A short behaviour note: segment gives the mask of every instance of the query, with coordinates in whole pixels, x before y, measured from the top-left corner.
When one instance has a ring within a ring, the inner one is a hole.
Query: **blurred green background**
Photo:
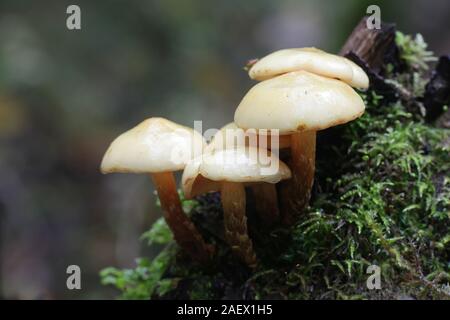
[[[168,0],[164,1],[40,1],[0,0],[0,297],[24,299],[80,298],[85,299],[114,297],[114,292],[100,285],[98,271],[107,266],[132,267],[136,256],[152,256],[155,252],[139,240],[140,236],[161,213],[155,206],[152,183],[148,177],[135,175],[101,175],[98,170],[101,158],[109,143],[119,134],[147,117],[162,116],[191,127],[194,120],[203,120],[203,128],[217,128],[232,120],[234,110],[243,95],[252,85],[242,67],[247,60],[280,48],[314,46],[333,52],[337,51],[370,4],[380,4],[383,21],[395,22],[401,31],[422,33],[433,51],[439,54],[450,52],[450,4],[449,0],[377,1],[270,1],[266,0],[240,1],[235,0],[221,1]],[[81,6],[82,31],[69,31],[66,27],[66,8],[70,3]],[[66,287],[66,267],[71,264],[80,265],[82,272],[82,290],[69,291]]]

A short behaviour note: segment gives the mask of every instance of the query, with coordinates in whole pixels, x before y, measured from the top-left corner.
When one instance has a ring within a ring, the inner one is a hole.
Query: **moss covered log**
[[[142,299],[156,298],[215,299],[231,298],[244,299],[305,299],[450,298],[450,143],[450,129],[435,125],[435,110],[431,123],[424,100],[428,84],[433,76],[429,65],[437,59],[427,49],[423,37],[405,35],[396,31],[394,57],[385,54],[383,67],[375,71],[379,81],[362,95],[367,105],[366,113],[356,121],[318,134],[316,174],[312,198],[308,210],[291,229],[265,226],[258,218],[249,193],[248,209],[250,234],[261,262],[256,270],[249,270],[234,258],[225,243],[223,233],[223,218],[219,194],[209,194],[194,201],[183,201],[186,209],[205,238],[217,246],[217,254],[213,263],[207,267],[197,265],[176,248],[163,221],[158,221],[144,237],[152,243],[162,243],[167,246],[154,260],[138,259],[136,268],[125,270],[107,268],[101,272],[102,283],[118,287],[121,298]],[[367,290],[367,268],[370,264],[381,267],[381,290]],[[445,111],[447,107],[441,103],[440,110]]]

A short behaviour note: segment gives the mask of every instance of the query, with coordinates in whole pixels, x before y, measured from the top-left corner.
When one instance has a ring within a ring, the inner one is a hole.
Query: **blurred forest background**
[[[243,95],[252,85],[242,67],[248,59],[264,55],[271,51],[287,47],[315,46],[335,53],[371,3],[380,5],[383,20],[397,23],[398,28],[406,33],[422,33],[429,46],[437,55],[450,52],[450,4],[449,0],[375,1],[273,1],[265,0],[243,1],[203,1],[185,0],[145,1],[42,1],[0,0],[0,297],[24,299],[80,298],[86,299],[115,297],[110,289],[100,285],[98,271],[107,266],[132,267],[136,256],[151,256],[156,254],[138,238],[161,213],[156,206],[151,182],[148,177],[135,175],[100,175],[98,168],[103,154],[110,142],[119,134],[147,117],[162,116],[188,126],[201,119],[205,128],[217,128],[232,120],[234,110]],[[69,4],[79,4],[82,12],[82,31],[69,31],[66,27],[66,9]],[[71,264],[80,265],[82,272],[82,290],[69,291],[66,287],[66,267]]]

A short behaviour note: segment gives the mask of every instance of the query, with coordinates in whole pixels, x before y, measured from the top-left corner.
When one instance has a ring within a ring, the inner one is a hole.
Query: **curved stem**
[[[297,132],[291,136],[291,153],[290,166],[293,178],[282,183],[280,192],[282,207],[281,205],[283,223],[289,225],[293,224],[299,215],[301,214],[308,204],[310,199],[312,186],[314,181],[315,163],[316,135],[316,131]]]
[[[258,214],[267,226],[270,226],[279,221],[279,212],[277,198],[277,193],[276,189],[275,184],[267,183],[260,183],[254,185],[251,187],[253,192],[255,203],[255,208]]]
[[[246,207],[246,198],[244,186],[240,183],[228,182],[222,182],[221,197],[224,213],[225,237],[228,243],[232,248],[233,252],[243,260],[248,266],[252,268],[256,267],[257,262],[255,252],[254,254],[252,242],[248,235],[247,226],[247,218],[245,213]]]
[[[201,262],[206,262],[210,259],[213,252],[213,247],[205,243],[202,237],[194,225],[183,211],[177,190],[175,179],[172,172],[162,172],[158,173],[154,173],[151,175],[157,190],[160,201],[164,214],[165,219],[174,236],[175,240],[179,245],[183,249],[195,260]]]

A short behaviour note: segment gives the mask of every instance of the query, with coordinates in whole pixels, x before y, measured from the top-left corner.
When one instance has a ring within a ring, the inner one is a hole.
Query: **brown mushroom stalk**
[[[285,181],[280,188],[281,197],[287,200],[281,205],[287,205],[287,208],[282,208],[285,213],[282,218],[284,224],[291,225],[295,220],[295,215],[292,213],[301,212],[308,205],[314,180],[315,166],[316,135],[316,131],[304,131],[302,132],[297,132],[291,135],[291,158],[289,162],[292,174],[292,179]]]
[[[257,261],[252,242],[248,235],[247,225],[246,208],[246,197],[244,187],[242,183],[230,182],[222,182],[221,191],[221,199],[224,212],[224,218],[225,238],[235,254],[246,263],[249,267],[253,268],[256,267]]]
[[[196,260],[204,263],[208,261],[213,252],[212,246],[206,244],[194,225],[185,214],[182,207],[177,190],[175,178],[172,172],[160,172],[156,173],[152,173],[151,176],[157,191],[166,222],[171,230],[176,241],[188,254]]]
[[[255,203],[255,209],[258,215],[264,222],[266,226],[271,226],[279,222],[280,216],[278,205],[278,199],[276,187],[274,184],[263,183],[254,185],[251,188],[253,192],[253,196]]]
[[[260,218],[264,221],[266,226],[271,226],[280,221],[280,212],[278,204],[278,194],[276,186],[273,184],[262,183],[251,186],[255,202],[255,209]],[[279,152],[280,149],[289,148],[291,143],[291,136],[289,135],[270,134],[270,130],[266,135],[258,134],[258,148],[265,148]],[[276,141],[276,145],[272,144]]]

